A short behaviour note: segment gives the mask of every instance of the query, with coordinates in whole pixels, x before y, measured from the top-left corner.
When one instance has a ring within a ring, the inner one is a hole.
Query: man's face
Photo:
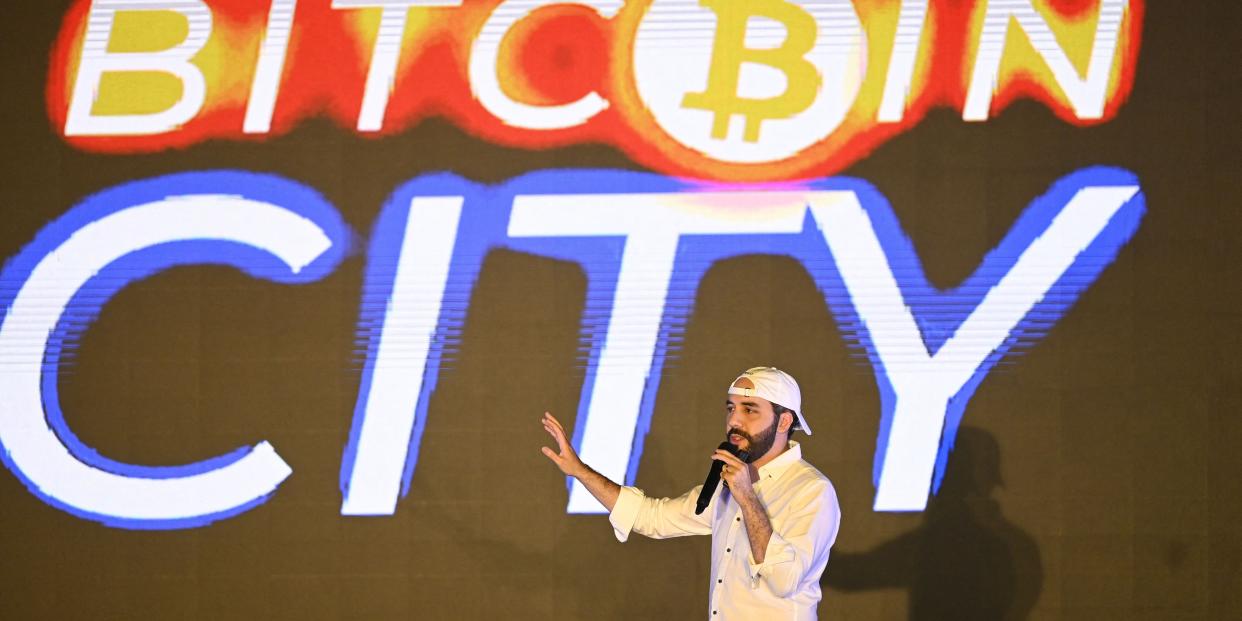
[[[740,449],[748,452],[748,462],[756,461],[769,452],[774,444],[779,421],[774,412],[770,402],[762,398],[728,394],[726,402],[726,439]],[[741,388],[753,388],[753,383],[748,379],[742,378],[734,385]]]

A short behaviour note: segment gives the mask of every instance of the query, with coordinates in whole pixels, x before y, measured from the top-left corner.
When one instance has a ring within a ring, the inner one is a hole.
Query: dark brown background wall
[[[1018,213],[1056,179],[1085,165],[1114,164],[1138,174],[1149,210],[1135,237],[1043,341],[988,376],[972,400],[943,491],[923,514],[873,514],[871,470],[880,403],[871,370],[855,358],[802,267],[784,258],[747,257],[716,264],[701,283],[680,356],[665,372],[637,483],[653,494],[675,494],[694,484],[720,431],[716,402],[733,373],[768,360],[800,376],[816,434],[804,443],[807,458],[835,480],[844,520],[827,574],[821,617],[838,619],[987,618],[979,610],[996,603],[1039,619],[1221,619],[1242,617],[1242,423],[1239,174],[1242,169],[1236,2],[1150,2],[1133,94],[1114,121],[1088,130],[1065,125],[1039,104],[1020,102],[986,124],[966,124],[951,110],[940,110],[844,173],[866,179],[888,197],[937,287],[957,285],[1007,232]],[[586,282],[577,265],[500,250],[487,257],[466,321],[460,356],[443,374],[432,402],[411,492],[390,518],[344,518],[339,513],[338,472],[359,382],[355,333],[364,257],[350,257],[326,280],[304,287],[280,287],[220,267],[177,268],[126,288],[105,308],[60,382],[66,417],[83,441],[117,460],[151,464],[184,464],[267,438],[296,471],[269,503],[206,528],[166,532],[116,531],[41,503],[7,470],[0,477],[0,617],[16,619],[390,619],[685,619],[704,614],[708,539],[616,543],[603,516],[566,516],[563,481],[537,450],[546,440],[536,420],[548,408],[572,423],[582,379],[575,347]],[[228,168],[277,173],[322,191],[356,231],[368,232],[384,198],[400,183],[427,171],[450,170],[476,181],[499,182],[528,171],[568,166],[638,169],[620,153],[591,145],[540,152],[500,148],[433,119],[395,138],[371,141],[319,121],[264,143],[211,143],[155,155],[100,156],[69,149],[48,126],[43,95],[47,56],[65,6],[59,2],[0,3],[5,92],[0,104],[5,130],[0,185],[0,257],[12,257],[47,223],[88,195],[124,181],[180,171]],[[759,303],[742,308],[730,303],[732,282],[757,282]],[[739,321],[754,328],[746,338],[730,337]]]

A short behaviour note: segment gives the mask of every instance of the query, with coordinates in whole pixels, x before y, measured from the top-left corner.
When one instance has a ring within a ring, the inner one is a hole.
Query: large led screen
[[[438,618],[672,619],[709,615],[708,538],[616,543],[601,502],[543,457],[545,410],[566,422],[575,451],[603,476],[659,496],[680,494],[699,482],[725,429],[722,396],[740,370],[771,363],[797,377],[811,434],[797,437],[805,458],[834,482],[842,524],[821,582],[820,618],[1227,618],[1242,613],[1242,506],[1231,481],[1242,466],[1236,277],[1238,103],[1230,31],[1240,10],[1226,3],[1147,3],[1140,0],[78,0],[5,6],[8,138],[0,246],[0,450],[5,618]]]

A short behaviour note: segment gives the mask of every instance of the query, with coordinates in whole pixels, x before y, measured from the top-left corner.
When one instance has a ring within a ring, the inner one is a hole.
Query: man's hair
[[[793,438],[797,426],[799,422],[794,410],[790,409],[776,403],[772,403],[772,408],[778,422],[781,415],[786,412],[790,414],[792,419],[792,422],[787,435],[787,440]]]

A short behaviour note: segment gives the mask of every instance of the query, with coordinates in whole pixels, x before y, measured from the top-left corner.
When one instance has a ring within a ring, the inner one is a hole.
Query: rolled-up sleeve
[[[680,497],[655,499],[646,497],[642,490],[632,487],[622,487],[609,519],[618,541],[625,542],[632,531],[648,537],[658,539],[692,535],[705,535],[711,533],[711,508],[700,514],[694,514],[695,503],[702,486],[697,486]]]
[[[825,480],[823,485],[809,486],[792,505],[790,515],[769,516],[773,532],[766,546],[763,563],[756,563],[752,554],[748,559],[752,588],[758,588],[761,582],[765,582],[778,597],[787,597],[795,592],[804,578],[813,567],[821,569],[826,564],[830,549],[835,540],[840,520],[840,512],[835,492]]]

